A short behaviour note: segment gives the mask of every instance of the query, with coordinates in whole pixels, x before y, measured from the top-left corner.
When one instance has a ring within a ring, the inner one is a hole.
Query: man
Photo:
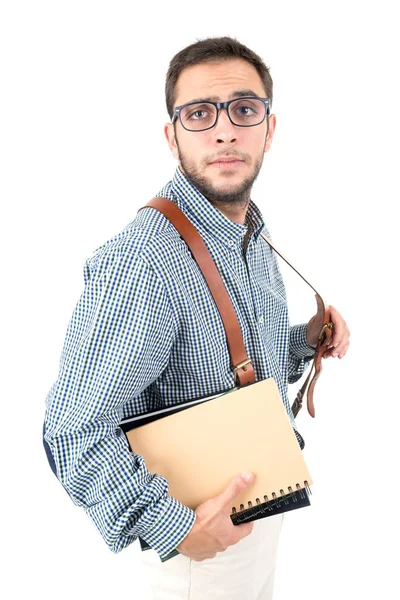
[[[187,247],[171,223],[154,208],[144,208],[122,232],[104,244],[85,264],[85,289],[71,318],[62,355],[59,376],[48,396],[45,426],[46,447],[59,479],[75,503],[85,508],[111,550],[117,553],[141,536],[155,551],[142,552],[142,565],[151,582],[155,598],[241,598],[246,600],[271,598],[278,540],[282,519],[280,515],[233,527],[229,515],[233,500],[248,483],[239,473],[224,492],[193,511],[168,495],[168,482],[160,475],[148,473],[143,457],[131,451],[118,425],[123,418],[233,388],[234,382],[224,328],[208,288]],[[274,376],[301,448],[305,444],[296,427],[287,394],[287,384],[298,380],[314,353],[322,323],[322,306],[308,324],[289,327],[285,290],[274,254],[259,233],[266,230],[261,213],[249,195],[273,138],[277,118],[271,113],[272,81],[267,67],[256,54],[232,38],[209,38],[187,47],[173,58],[167,75],[166,98],[171,122],[164,127],[170,150],[179,163],[173,178],[158,194],[175,202],[200,232],[223,279],[237,315],[248,355],[252,358],[257,380]],[[330,306],[335,333],[327,356],[344,356],[349,346],[349,331],[341,315]],[[165,562],[159,561],[176,548],[181,554]]]

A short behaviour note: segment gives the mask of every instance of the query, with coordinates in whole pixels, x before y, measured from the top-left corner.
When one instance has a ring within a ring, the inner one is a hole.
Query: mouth
[[[233,169],[239,167],[244,161],[234,158],[222,158],[217,160],[210,163],[212,167],[213,166],[222,169]]]

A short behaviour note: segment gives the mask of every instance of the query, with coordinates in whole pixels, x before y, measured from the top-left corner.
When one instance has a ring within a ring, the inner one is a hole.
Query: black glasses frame
[[[264,120],[266,115],[270,116],[270,98],[262,98],[254,96],[243,97],[235,98],[229,101],[223,102],[212,102],[208,101],[200,102],[202,101],[193,102],[175,107],[172,118],[172,125],[179,118],[180,121],[183,128],[191,132],[201,132],[212,128],[217,124],[220,109],[225,108],[229,119],[234,126],[241,127],[251,127],[260,125]],[[233,102],[241,101],[242,100],[261,100],[264,104],[265,111],[263,119],[259,123],[250,125],[240,125],[235,123],[230,116],[229,107]],[[189,129],[183,124],[181,116],[181,110],[189,106],[196,105],[199,104],[212,104],[216,109],[216,115],[215,122],[209,127],[202,129]],[[269,124],[267,119],[267,125]]]

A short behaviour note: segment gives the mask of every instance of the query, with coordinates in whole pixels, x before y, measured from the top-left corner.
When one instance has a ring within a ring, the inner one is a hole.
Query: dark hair
[[[200,40],[177,53],[172,59],[166,77],[165,93],[168,114],[172,119],[176,96],[176,87],[177,81],[182,71],[187,67],[206,62],[217,62],[237,58],[241,58],[247,61],[255,67],[262,81],[266,95],[270,100],[272,106],[273,92],[273,82],[269,72],[269,69],[258,55],[235,39],[230,37],[216,37]]]

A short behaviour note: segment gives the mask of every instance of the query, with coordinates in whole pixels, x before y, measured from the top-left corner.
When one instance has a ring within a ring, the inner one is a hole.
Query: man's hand
[[[350,332],[345,321],[341,315],[333,306],[329,306],[331,321],[334,326],[334,334],[328,349],[323,353],[323,358],[336,357],[343,358],[347,351],[350,343],[349,340]],[[309,321],[306,332],[307,338],[307,342],[310,346],[315,348],[319,342],[318,337],[323,326],[324,308],[323,304],[318,296],[316,296],[318,308],[317,314]]]
[[[231,482],[224,492],[217,496],[202,503],[196,510],[196,520],[190,532],[177,547],[178,551],[196,561],[200,562],[205,559],[215,557],[217,552],[223,552],[229,546],[235,544],[252,532],[254,522],[246,523],[239,525],[233,525],[230,516],[235,497],[250,485],[251,481],[246,481],[238,474]]]

